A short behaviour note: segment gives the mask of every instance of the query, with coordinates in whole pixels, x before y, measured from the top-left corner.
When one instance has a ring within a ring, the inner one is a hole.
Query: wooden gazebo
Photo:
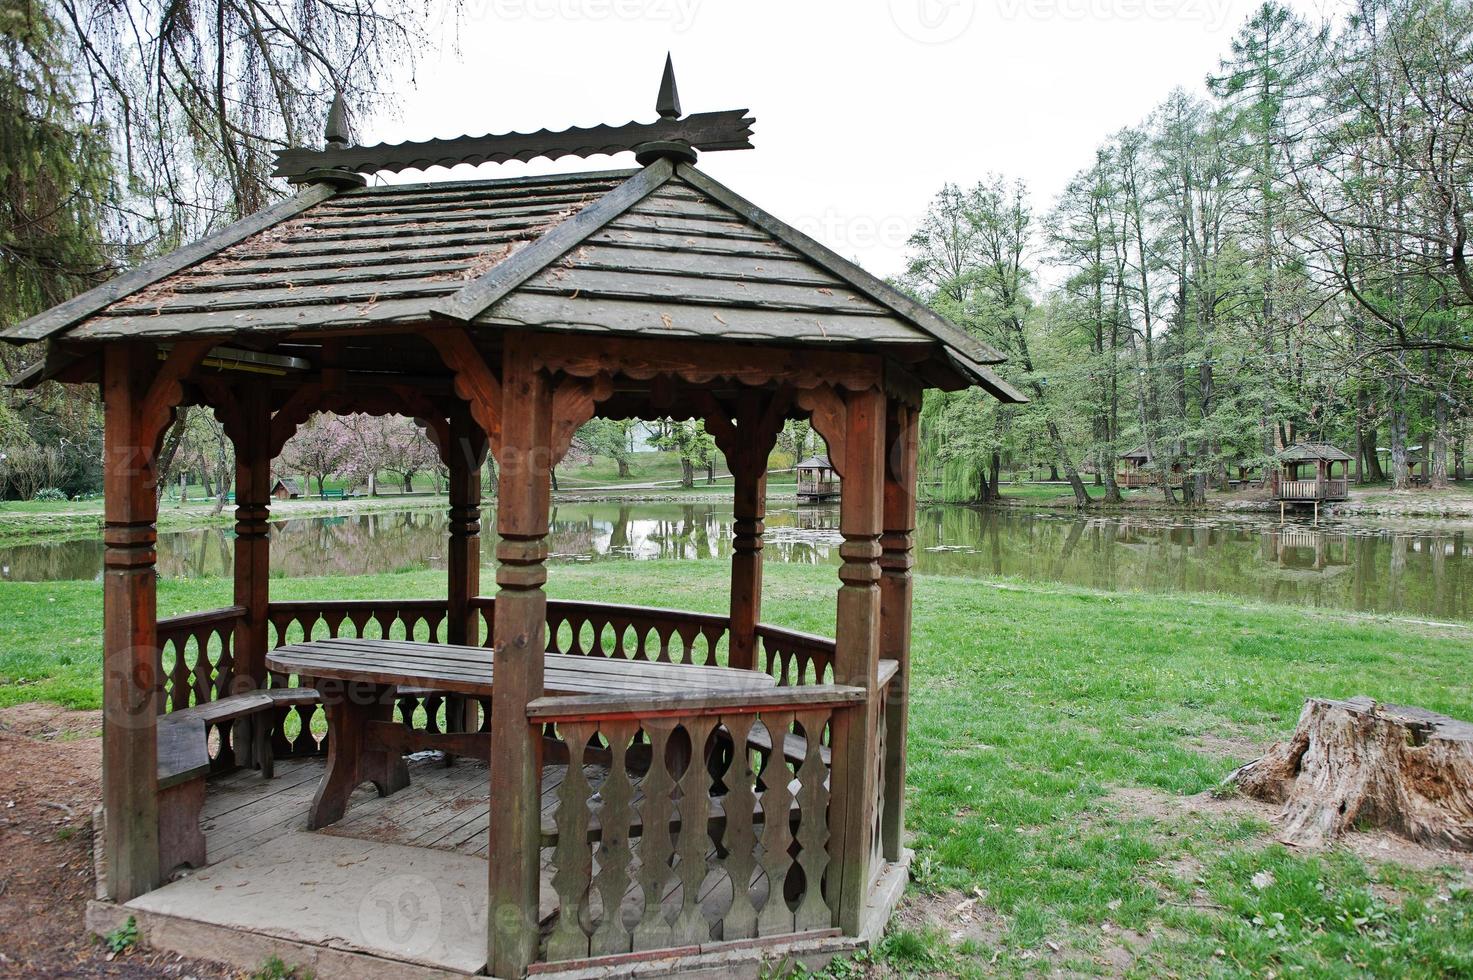
[[[270,952],[325,976],[605,971],[637,959],[675,973],[714,966],[754,972],[761,958],[830,956],[876,935],[905,882],[904,802],[917,424],[923,389],[979,386],[1005,402],[1023,399],[991,371],[996,352],[694,168],[696,151],[749,147],[746,111],[681,115],[668,63],[655,123],[356,147],[335,105],[323,150],[284,150],[278,172],[300,187],[294,196],[5,331],[8,342],[44,345],[44,358],[23,380],[99,384],[105,407],[103,898],[91,912],[94,929],[134,917],[146,942],[256,966]],[[732,466],[735,517],[729,615],[549,600],[545,594],[550,474],[579,426],[594,416],[702,419]],[[434,436],[451,476],[447,593],[443,600],[273,601],[267,560],[272,460],[300,424],[319,411],[410,415]],[[235,604],[161,622],[156,620],[156,451],[179,406],[211,408],[236,446]],[[809,419],[844,482],[836,635],[815,637],[761,621],[765,463],[785,419]],[[467,866],[484,886],[459,892],[484,923],[478,938],[449,955],[449,896],[436,941],[414,946],[397,931],[330,923],[333,908],[361,926],[380,887],[414,872],[431,894]],[[378,844],[346,860],[355,814],[441,790],[454,779],[473,810],[461,836],[428,847]],[[639,168],[541,177],[367,186],[362,175],[439,165],[634,151]],[[480,470],[488,451],[500,465],[494,597],[480,589]],[[403,754],[428,747],[461,761],[426,777]],[[274,892],[241,905],[267,879]],[[366,782],[385,799],[353,795]],[[177,865],[198,869],[171,883]]]
[[[1116,485],[1127,488],[1137,488],[1157,486],[1161,481],[1161,474],[1152,467],[1153,459],[1145,443],[1133,449],[1121,454],[1119,458],[1122,464],[1122,469],[1117,475]],[[1174,476],[1182,473],[1180,463],[1173,463],[1170,471]]]
[[[1321,503],[1347,500],[1349,495],[1348,466],[1355,458],[1331,444],[1302,442],[1290,445],[1276,455],[1272,486],[1274,497],[1281,505],[1281,520],[1286,506],[1294,504],[1312,504],[1316,520]],[[1339,464],[1339,474],[1335,473],[1335,464]]]
[[[819,503],[839,498],[841,491],[841,485],[838,475],[827,455],[819,454],[807,458],[799,462],[795,468],[797,475],[797,494],[800,503]]]

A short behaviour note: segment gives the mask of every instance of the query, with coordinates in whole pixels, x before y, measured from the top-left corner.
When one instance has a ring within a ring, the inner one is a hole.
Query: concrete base
[[[88,905],[87,928],[102,936],[133,919],[146,946],[253,970],[273,955],[324,980],[446,980],[484,973],[486,957],[485,861],[459,854],[308,833],[290,833],[122,905],[97,900]],[[672,978],[744,978],[783,973],[797,965],[815,971],[835,957],[856,953],[877,941],[904,892],[912,854],[907,850],[900,861],[886,865],[871,891],[860,935],[808,934],[747,941],[714,942],[686,948],[533,966],[535,980],[588,980],[607,977]]]
[[[291,833],[127,902],[128,909],[222,926],[293,942],[356,952],[464,974],[481,973],[487,960],[486,861],[450,852],[308,833]]]

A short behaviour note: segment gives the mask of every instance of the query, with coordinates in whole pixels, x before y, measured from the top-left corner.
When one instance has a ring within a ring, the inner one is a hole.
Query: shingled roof
[[[453,321],[482,326],[728,340],[865,349],[921,348],[1005,401],[1024,399],[986,367],[1004,358],[931,311],[687,165],[662,159],[640,169],[483,181],[457,181],[336,189],[319,183],[260,213],[4,331],[6,341],[62,340],[76,344],[134,337],[165,341],[187,337],[308,333]]]
[[[1319,443],[1296,443],[1280,451],[1275,458],[1281,462],[1311,461],[1346,462],[1353,462],[1355,458],[1331,444]]]

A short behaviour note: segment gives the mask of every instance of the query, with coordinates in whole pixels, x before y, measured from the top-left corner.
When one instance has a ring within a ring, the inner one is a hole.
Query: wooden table
[[[490,648],[389,640],[338,638],[283,646],[266,657],[270,670],[295,675],[319,690],[329,725],[327,765],[311,809],[307,827],[315,830],[342,819],[352,792],[364,782],[373,782],[382,796],[406,787],[410,781],[402,754],[417,747],[440,747],[455,754],[490,758],[488,733],[418,733],[392,719],[396,690],[403,686],[489,699],[493,684],[493,652]],[[601,696],[623,703],[630,699],[683,698],[763,692],[775,687],[775,679],[762,672],[600,657],[545,653],[544,691],[549,695]]]

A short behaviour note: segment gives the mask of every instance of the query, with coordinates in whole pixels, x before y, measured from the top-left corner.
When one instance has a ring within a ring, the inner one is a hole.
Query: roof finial
[[[667,57],[657,99],[656,109],[660,117],[673,119],[681,117],[681,110],[671,56],[667,51]]]
[[[334,91],[334,97],[327,116],[324,131],[325,146],[329,149],[343,149],[352,144],[351,128],[341,90]]]

